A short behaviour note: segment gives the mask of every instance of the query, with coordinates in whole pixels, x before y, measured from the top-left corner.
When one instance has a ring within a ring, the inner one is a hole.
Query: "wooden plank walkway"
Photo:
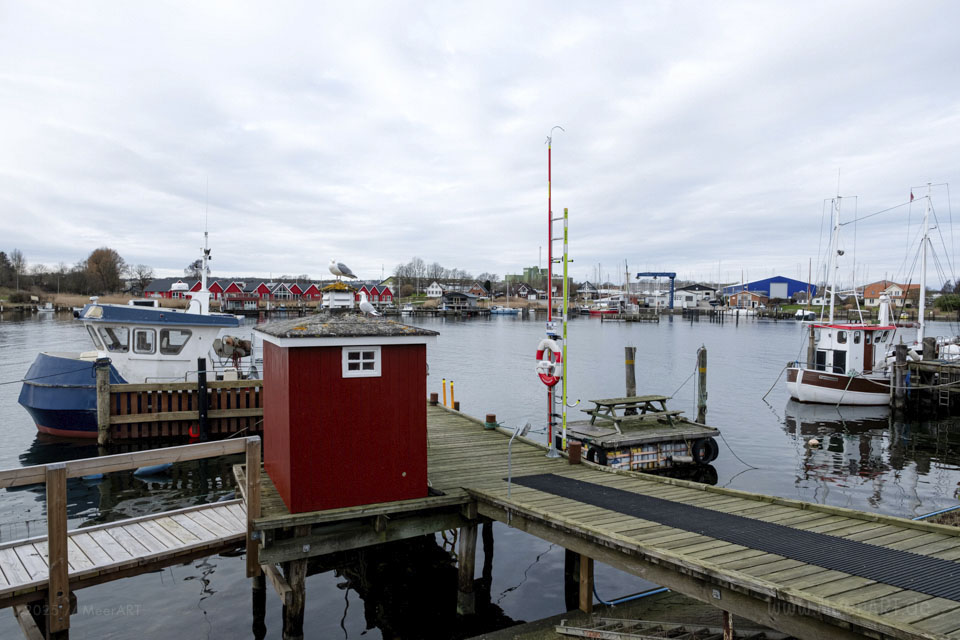
[[[479,514],[508,523],[544,539],[797,637],[863,638],[960,638],[960,601],[935,596],[752,548],[590,504],[590,499],[580,500],[506,482],[508,435],[504,430],[484,430],[480,421],[434,406],[428,410],[429,477],[433,488],[452,492],[463,490],[477,499]],[[605,487],[682,504],[765,523],[774,523],[797,531],[818,533],[825,553],[834,537],[954,562],[956,570],[938,579],[960,586],[960,529],[704,485],[583,464],[572,466],[564,459],[546,459],[542,447],[517,440],[512,445],[512,477],[548,474],[589,483],[600,491]]]
[[[239,546],[244,542],[247,528],[244,502],[240,499],[193,507],[91,527],[72,530],[67,534],[69,577],[71,590],[157,569]],[[36,592],[46,590],[49,572],[46,536],[0,544],[0,607],[37,598]]]

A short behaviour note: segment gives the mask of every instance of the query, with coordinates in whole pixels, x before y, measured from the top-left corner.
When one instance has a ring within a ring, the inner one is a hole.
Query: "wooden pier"
[[[248,466],[260,468],[260,438],[248,438],[152,450],[0,471],[0,487],[7,488],[35,484],[46,484],[47,535],[8,542],[0,545],[0,608],[12,607],[27,639],[42,637],[64,639],[68,638],[71,611],[75,608],[75,590],[141,574],[242,546],[247,542],[250,527],[244,501],[240,499],[197,506],[67,531],[67,479],[169,463],[235,454],[245,454]],[[247,492],[255,496],[256,488]]]
[[[660,323],[660,314],[657,309],[642,309],[639,311],[630,313],[600,314],[601,322],[635,322]]]
[[[301,638],[306,558],[460,526],[461,612],[472,612],[471,590],[477,526],[482,518],[497,520],[580,554],[581,608],[592,609],[591,562],[597,560],[782,632],[802,638],[959,638],[960,630],[960,529],[704,485],[544,457],[544,447],[517,437],[510,445],[511,432],[438,406],[428,410],[429,498],[291,515],[266,476],[262,476],[262,512],[253,522],[267,576],[291,605],[285,608],[285,638]],[[242,468],[237,469],[241,486],[250,486]]]
[[[48,601],[50,637],[67,638],[71,591],[247,544],[247,575],[252,578],[255,601],[268,580],[284,602],[284,638],[302,638],[307,558],[458,528],[460,569],[458,610],[466,615],[474,611],[473,583],[478,524],[494,519],[565,548],[580,570],[569,572],[582,609],[592,609],[592,562],[602,562],[710,604],[726,612],[800,638],[884,638],[911,639],[960,638],[960,532],[957,528],[768,496],[545,457],[545,447],[477,419],[437,406],[428,406],[429,491],[422,498],[291,515],[266,474],[261,473],[259,439],[230,440],[119,455],[0,472],[0,487],[47,482],[49,536],[0,544],[0,606],[12,607],[31,634],[38,621],[21,605]],[[66,478],[243,451],[248,463],[234,467],[244,500],[207,505],[66,532]]]

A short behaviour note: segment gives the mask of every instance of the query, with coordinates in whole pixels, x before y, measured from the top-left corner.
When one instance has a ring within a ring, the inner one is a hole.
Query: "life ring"
[[[560,380],[562,376],[558,375],[562,367],[562,352],[560,348],[554,340],[545,338],[539,344],[536,353],[537,364],[536,371],[543,383],[549,387],[555,386]]]

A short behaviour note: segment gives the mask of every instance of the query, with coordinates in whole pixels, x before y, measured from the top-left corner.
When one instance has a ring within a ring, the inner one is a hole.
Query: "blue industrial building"
[[[723,287],[722,291],[723,295],[728,295],[745,290],[765,295],[769,298],[789,299],[802,292],[806,294],[809,285],[811,296],[817,296],[817,285],[781,276],[773,277],[744,284],[738,284]]]

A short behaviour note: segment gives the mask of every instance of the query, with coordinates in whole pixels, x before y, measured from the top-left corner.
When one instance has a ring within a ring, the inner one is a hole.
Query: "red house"
[[[294,299],[300,300],[304,292],[301,288],[298,283],[293,283],[287,287],[292,295]]]
[[[257,329],[264,342],[264,467],[291,513],[320,510],[423,497],[427,495],[426,397],[426,348],[438,332],[399,324],[390,320],[351,313],[322,314],[270,323]]]
[[[316,284],[310,284],[302,293],[302,298],[306,300],[321,300],[323,294],[319,289]]]
[[[268,300],[271,299],[271,290],[269,286],[265,283],[261,282],[255,289],[254,292],[260,299],[264,299]]]

